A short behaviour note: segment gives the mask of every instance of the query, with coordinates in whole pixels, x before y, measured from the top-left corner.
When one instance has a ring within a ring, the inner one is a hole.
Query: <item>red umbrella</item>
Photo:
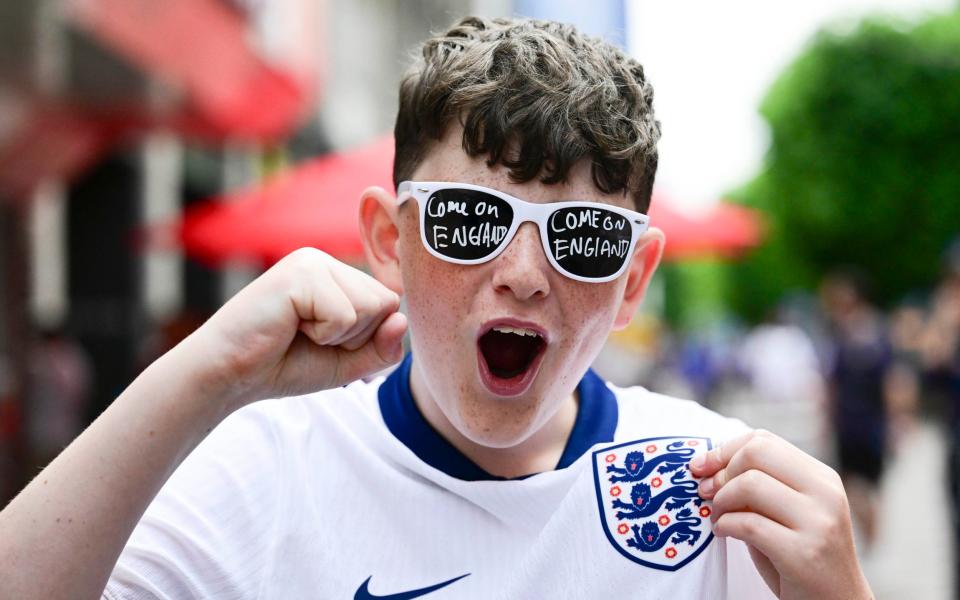
[[[226,260],[241,260],[268,266],[295,249],[306,246],[316,247],[340,259],[355,262],[363,258],[358,223],[359,200],[362,190],[373,184],[392,190],[393,138],[385,136],[356,150],[328,155],[309,161],[256,188],[234,194],[226,201],[204,203],[188,210],[179,226],[179,237],[188,255],[215,266]],[[664,198],[654,198],[650,222],[666,231],[666,259],[680,259],[708,255],[735,255],[760,243],[762,235],[758,217],[752,210],[723,203],[702,217],[686,216],[673,210]]]
[[[257,264],[271,264],[297,248],[308,246],[316,247],[343,260],[356,261],[363,257],[358,224],[359,201],[363,190],[372,185],[392,189],[393,138],[387,135],[351,152],[330,154],[304,163],[253,189],[234,194],[225,202],[206,202],[188,210],[179,226],[179,237],[188,254],[208,264],[217,265],[228,259],[243,260]]]
[[[760,244],[763,237],[763,226],[759,213],[748,208],[723,202],[717,204],[703,215],[687,215],[673,209],[669,201],[661,196],[654,196],[650,213],[651,223],[664,231],[666,236],[664,255],[665,260],[681,260],[708,256],[735,257]]]

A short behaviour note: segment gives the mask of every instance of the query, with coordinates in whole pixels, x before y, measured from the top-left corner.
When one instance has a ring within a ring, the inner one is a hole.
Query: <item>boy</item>
[[[769,597],[866,598],[870,594],[855,558],[846,500],[835,473],[774,436],[748,430],[697,406],[636,389],[610,387],[587,369],[611,329],[628,324],[659,261],[664,237],[645,218],[656,166],[659,131],[642,67],[615,49],[559,23],[467,19],[424,45],[423,57],[402,82],[396,132],[395,196],[376,187],[365,190],[359,219],[373,279],[316,251],[296,251],[249,285],[183,343],[145,370],[109,409],[0,514],[0,596],[23,598],[91,597],[126,598],[244,597],[417,598]],[[398,361],[409,319],[412,352],[388,378],[357,381]],[[400,294],[406,297],[406,315],[398,312]]]

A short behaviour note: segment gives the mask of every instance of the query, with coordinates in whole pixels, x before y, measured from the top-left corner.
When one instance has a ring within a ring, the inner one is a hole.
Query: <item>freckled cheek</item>
[[[568,333],[565,345],[570,346],[567,349],[578,353],[600,347],[604,343],[612,325],[618,306],[617,300],[619,293],[614,281],[609,284],[583,284],[589,287],[577,287],[562,301],[564,327]]]
[[[431,329],[451,331],[451,324],[461,325],[477,302],[477,294],[482,285],[478,278],[478,268],[450,263],[434,257],[424,247],[420,238],[418,221],[407,214],[407,219],[400,224],[401,232],[398,252],[409,315],[412,319],[419,317],[424,331]]]
[[[451,350],[462,344],[462,326],[469,308],[470,292],[460,273],[462,266],[446,263],[428,254],[417,241],[417,247],[401,246],[400,255],[407,313],[414,335],[421,340],[429,340],[429,345],[417,349],[424,351],[433,358],[447,362],[452,354]]]
[[[407,287],[407,310],[414,333],[426,338],[438,341],[453,333],[450,325],[457,322],[457,291],[448,287],[443,283],[438,283],[433,286],[426,286],[422,283],[424,279],[417,277],[413,286]],[[431,276],[427,276],[426,282],[432,280]],[[436,337],[439,332],[440,338]]]

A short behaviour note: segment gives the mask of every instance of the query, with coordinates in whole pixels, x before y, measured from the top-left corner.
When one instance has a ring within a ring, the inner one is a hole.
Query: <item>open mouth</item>
[[[487,330],[478,340],[478,359],[481,378],[488,389],[495,394],[503,396],[515,396],[523,393],[533,381],[547,345],[545,337],[541,332],[529,327],[498,324]]]

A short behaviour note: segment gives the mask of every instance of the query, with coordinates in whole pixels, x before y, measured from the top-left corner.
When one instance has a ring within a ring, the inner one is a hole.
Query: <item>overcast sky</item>
[[[751,178],[758,168],[767,145],[767,130],[756,109],[765,93],[780,71],[796,56],[817,30],[825,26],[849,27],[865,14],[891,13],[915,20],[930,12],[943,12],[954,6],[953,0],[807,0],[803,2],[773,2],[761,0],[696,1],[627,0],[628,42],[630,52],[642,62],[655,90],[655,107],[663,129],[656,191],[680,207],[694,211],[707,207],[726,192]]]

